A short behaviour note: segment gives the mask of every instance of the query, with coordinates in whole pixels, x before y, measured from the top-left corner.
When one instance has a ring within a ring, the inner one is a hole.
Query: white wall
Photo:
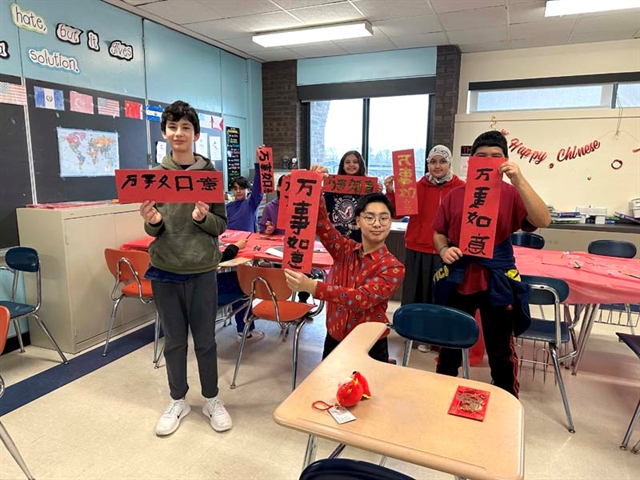
[[[606,206],[610,215],[617,211],[628,213],[629,199],[640,197],[640,152],[632,154],[632,150],[640,148],[640,108],[628,108],[623,111],[602,109],[502,112],[495,113],[495,124],[490,113],[466,114],[468,89],[469,82],[640,71],[640,40],[625,41],[466,54],[462,56],[459,105],[456,121],[453,151],[455,160],[454,167],[459,174],[465,161],[460,155],[460,146],[471,145],[477,135],[493,127],[499,130],[506,129],[508,144],[518,137],[529,149],[547,152],[547,159],[537,165],[511,151],[510,158],[518,162],[524,174],[547,203],[560,210],[570,210],[583,205]],[[600,141],[600,147],[594,152],[582,157],[560,162],[557,157],[559,150],[576,145],[580,147],[595,141]],[[615,171],[610,165],[615,158],[623,161],[623,167]]]

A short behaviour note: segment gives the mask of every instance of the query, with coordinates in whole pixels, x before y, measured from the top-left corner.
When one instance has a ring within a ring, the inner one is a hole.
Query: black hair
[[[251,187],[247,178],[241,176],[233,179],[230,183],[230,189],[234,189],[233,188],[234,185],[238,185],[240,188],[247,189],[251,190]]]
[[[285,175],[281,175],[283,176],[280,176],[277,182],[277,187],[281,187],[281,186],[283,182],[283,178],[284,180]]]
[[[383,203],[388,209],[392,218],[395,216],[394,209],[391,203],[387,197],[384,194],[377,192],[373,193],[367,194],[360,198],[357,204],[354,212],[356,217],[360,215],[365,209],[368,204],[373,203]]]
[[[338,171],[338,175],[346,175],[344,168],[344,164],[347,157],[353,154],[357,159],[360,167],[358,171],[355,175],[358,176],[366,176],[366,168],[364,160],[361,154],[358,151],[352,150],[346,152],[342,157],[340,161]]]
[[[194,129],[194,134],[200,134],[200,122],[197,113],[194,108],[184,101],[178,100],[165,108],[161,117],[161,131],[165,134],[167,122],[178,122],[183,119],[185,119],[193,125]]]
[[[481,134],[474,140],[471,151],[471,156],[474,156],[477,150],[481,147],[500,147],[505,157],[508,158],[508,150],[506,138],[504,136],[501,132],[495,130],[491,130],[485,132]]]

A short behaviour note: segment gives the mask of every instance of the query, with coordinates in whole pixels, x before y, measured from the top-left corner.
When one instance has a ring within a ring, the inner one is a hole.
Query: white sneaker
[[[168,407],[158,422],[156,428],[156,435],[161,436],[169,435],[176,431],[180,424],[180,420],[190,412],[190,407],[183,398],[180,400],[172,400]]]
[[[201,412],[206,416],[210,418],[211,425],[214,430],[218,432],[223,432],[232,428],[232,421],[230,416],[225,407],[223,402],[216,397],[209,399],[205,399],[205,403]]]
[[[247,342],[256,342],[261,340],[265,337],[265,333],[261,331],[252,330],[247,336]],[[237,343],[241,343],[242,339],[242,333],[238,333],[237,336]]]
[[[419,344],[417,348],[419,351],[425,353],[429,351],[429,347],[427,345],[423,344]]]

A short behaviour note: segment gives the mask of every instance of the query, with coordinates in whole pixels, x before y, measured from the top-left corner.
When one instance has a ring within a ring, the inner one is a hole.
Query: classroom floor
[[[1,420],[12,436],[34,476],[39,480],[58,479],[256,479],[293,480],[298,478],[307,439],[306,435],[278,426],[271,418],[273,410],[289,393],[291,338],[284,344],[280,341],[276,325],[260,320],[257,327],[267,333],[264,340],[247,346],[240,371],[237,390],[229,390],[238,345],[234,327],[217,327],[220,382],[220,394],[233,418],[234,428],[222,434],[214,432],[200,410],[202,405],[194,353],[190,348],[189,377],[192,388],[187,397],[193,409],[173,435],[159,439],[154,433],[155,425],[169,402],[165,368],[154,369],[152,363],[152,343],[3,416]],[[619,480],[640,478],[640,456],[618,448],[640,394],[640,363],[625,345],[618,343],[614,332],[629,330],[613,326],[596,324],[578,376],[564,375],[576,428],[575,435],[568,433],[560,395],[550,369],[544,383],[540,370],[533,379],[531,367],[525,367],[521,373],[521,399],[525,409],[525,473],[527,480],[576,479]],[[8,386],[59,364],[55,352],[28,346],[26,354],[12,352],[0,357],[0,370]],[[301,337],[299,379],[303,379],[319,362],[325,333],[324,318],[319,317],[304,327]],[[449,475],[390,459],[386,465],[418,479],[451,479]],[[0,480],[25,478],[4,447],[0,447]],[[435,371],[435,352],[423,353],[412,350],[411,367]],[[347,447],[342,456],[378,462],[379,456]],[[472,378],[487,382],[489,375],[486,359],[481,366],[472,368]],[[402,340],[392,334],[390,341],[391,355],[401,359]],[[327,455],[334,446],[331,442],[319,440],[318,459]],[[640,438],[640,425],[632,437],[631,446]]]

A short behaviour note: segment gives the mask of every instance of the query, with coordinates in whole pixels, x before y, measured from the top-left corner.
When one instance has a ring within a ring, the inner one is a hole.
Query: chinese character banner
[[[417,189],[415,166],[414,151],[410,149],[408,150],[394,151],[392,154],[395,190],[395,212],[396,216],[414,215],[418,213],[418,201],[416,193]]]
[[[378,191],[378,181],[376,177],[362,177],[347,175],[329,175],[325,177],[324,182],[323,191],[331,193],[343,194],[362,195],[372,193]]]
[[[262,192],[266,194],[273,193],[275,190],[275,181],[273,158],[273,151],[271,147],[262,146],[257,148],[256,157],[256,161],[258,164],[259,172],[255,172],[260,175],[260,177]]]

